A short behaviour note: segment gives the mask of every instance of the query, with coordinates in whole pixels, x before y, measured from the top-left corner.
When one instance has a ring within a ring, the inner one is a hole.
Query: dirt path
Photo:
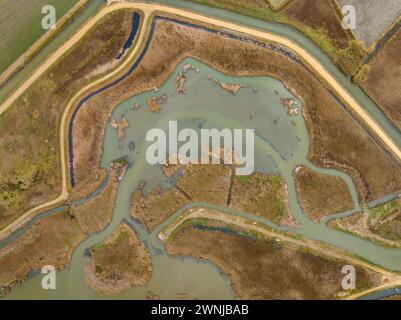
[[[142,15],[142,22],[135,45],[126,59],[115,69],[110,73],[81,89],[74,95],[68,103],[63,112],[60,127],[59,137],[62,178],[62,192],[58,197],[46,203],[40,205],[30,210],[16,220],[5,228],[0,231],[0,240],[7,237],[20,227],[37,215],[42,210],[53,206],[68,199],[67,174],[68,166],[68,162],[66,154],[67,132],[67,120],[71,109],[76,103],[79,97],[92,88],[106,81],[125,69],[137,55],[141,46],[145,39],[146,28],[151,11],[149,11],[145,8]],[[114,7],[109,7],[103,10],[91,20],[76,34],[53,54],[44,64],[40,66],[24,84],[11,96],[7,100],[0,108],[0,115],[33,83],[55,62],[71,47],[81,39],[98,21],[111,12],[117,9]],[[127,7],[137,8],[132,3]]]
[[[355,258],[344,253],[338,252],[331,250],[327,247],[323,247],[318,242],[307,239],[298,240],[280,233],[273,232],[254,222],[241,217],[232,215],[219,211],[213,210],[213,211],[203,208],[198,208],[188,211],[176,219],[173,223],[168,226],[159,234],[159,238],[163,241],[166,241],[177,228],[179,226],[185,222],[190,220],[202,218],[221,221],[230,224],[235,225],[249,231],[255,231],[270,238],[278,239],[285,242],[290,243],[316,251],[323,255],[338,259],[345,260],[354,265],[358,265],[369,269],[382,275],[384,284],[377,287],[365,290],[347,297],[344,299],[351,300],[376,291],[385,289],[390,287],[401,286],[401,276],[388,271]]]
[[[8,109],[17,98],[41,76],[69,49],[82,39],[85,34],[102,18],[114,11],[126,8],[136,9],[142,11],[142,23],[137,40],[128,57],[112,72],[81,89],[69,102],[64,110],[60,126],[60,143],[62,179],[62,192],[57,198],[30,210],[22,216],[0,232],[0,239],[4,239],[19,227],[36,215],[39,211],[68,199],[67,177],[68,163],[66,156],[66,149],[67,133],[66,126],[69,113],[76,103],[78,98],[84,93],[101,84],[125,69],[137,55],[141,46],[146,40],[145,35],[150,16],[157,12],[173,14],[178,16],[245,34],[264,40],[275,42],[290,49],[296,53],[314,70],[319,74],[353,111],[356,112],[394,154],[401,161],[401,150],[392,140],[380,126],[356,101],[349,92],[345,90],[325,68],[322,64],[307,51],[291,40],[271,33],[235,24],[218,19],[206,16],[190,11],[158,4],[127,2],[121,1],[104,8],[65,43],[41,65],[35,71],[0,107],[0,115]]]

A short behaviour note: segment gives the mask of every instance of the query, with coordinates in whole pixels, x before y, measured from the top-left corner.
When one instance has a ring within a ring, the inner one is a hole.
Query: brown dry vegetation
[[[395,246],[399,247],[401,243],[401,198],[385,203],[374,208],[366,209],[362,212],[340,219],[330,221],[330,226],[371,240],[385,246]]]
[[[131,96],[156,87],[160,87],[184,57],[191,56],[221,71],[234,76],[256,76],[269,75],[284,81],[289,88],[303,100],[303,110],[310,136],[311,144],[308,157],[315,165],[342,170],[353,178],[362,200],[371,200],[401,189],[401,171],[392,158],[385,153],[356,122],[353,117],[332,98],[322,84],[313,77],[311,72],[304,67],[277,53],[259,47],[255,45],[223,37],[169,22],[159,21],[152,41],[147,53],[136,71],[130,76],[112,89],[98,95],[89,101],[92,108],[84,108],[78,113],[76,129],[85,126],[88,134],[84,135],[77,130],[75,136],[85,136],[85,146],[76,145],[77,152],[83,157],[75,160],[77,184],[90,182],[98,172],[98,164],[101,158],[102,135],[96,134],[104,131],[110,111],[119,103]]]
[[[297,190],[303,211],[316,223],[320,223],[321,219],[331,214],[348,211],[353,209],[354,205],[350,191],[345,181],[338,177],[319,174],[307,167],[301,166],[295,171],[295,178]]]
[[[401,300],[401,296],[390,296],[392,297],[383,298],[380,300]]]
[[[163,170],[166,175],[170,175],[180,169],[184,172],[177,182],[177,186],[163,192],[158,188],[147,195],[143,194],[142,188],[136,191],[132,199],[131,208],[131,215],[145,225],[148,229],[152,230],[177,211],[190,202],[205,202],[248,212],[265,218],[278,224],[295,225],[291,218],[291,214],[287,206],[287,198],[286,185],[284,179],[278,176],[273,176],[256,173],[252,176],[238,177],[232,174],[232,168],[224,165],[171,165]]]
[[[341,24],[341,19],[335,3],[331,0],[322,1],[310,0],[293,0],[279,12],[286,15],[289,19],[297,21],[315,29],[320,29],[327,33],[331,39],[333,39],[338,47],[344,48],[348,45],[348,41],[352,39],[352,35],[343,28]]]
[[[232,168],[230,166],[220,165],[189,165],[185,168],[183,176],[179,180],[177,184],[178,188],[193,201],[204,201],[210,203],[224,206],[227,205],[228,197],[230,189],[230,185],[232,172]]]
[[[123,223],[108,237],[104,243],[101,243],[92,248],[90,252],[91,258],[89,263],[86,267],[86,278],[89,283],[94,289],[103,294],[110,295],[115,295],[120,294],[125,291],[134,286],[143,286],[147,284],[151,277],[152,271],[152,264],[150,255],[144,245],[138,240],[136,235],[129,226]]]
[[[148,229],[152,230],[175,212],[190,202],[198,201],[202,201],[219,205],[226,206],[227,204],[230,190],[231,176],[232,171],[231,167],[223,165],[177,165],[163,166],[163,171],[166,176],[171,176],[179,170],[182,170],[182,175],[179,179],[176,186],[163,192],[158,188],[149,194],[145,196],[142,189],[137,190],[132,198],[131,211],[132,217],[142,222]]]
[[[236,296],[241,299],[334,299],[341,292],[342,268],[347,262],[322,256],[307,251],[293,244],[279,243],[270,239],[263,239],[253,240],[245,237],[232,235],[218,231],[204,230],[187,225],[180,229],[168,243],[167,248],[168,253],[174,256],[190,256],[211,261],[224,273],[230,277]],[[380,276],[361,267],[356,267],[357,273],[357,291],[365,289],[380,282]]]
[[[150,230],[152,230],[171,215],[185,205],[188,200],[186,198],[180,191],[175,188],[163,192],[156,190],[145,196],[142,190],[137,190],[132,199],[131,210],[131,214],[134,219],[138,219],[142,223]]]
[[[103,229],[111,222],[117,190],[118,184],[115,173],[113,171],[113,177],[105,188],[100,194],[94,197],[80,207],[73,207],[64,211],[42,219],[37,222],[22,236],[10,244],[0,249],[0,288],[14,285],[21,281],[25,280],[29,271],[41,269],[44,265],[53,265],[58,270],[64,269],[68,264],[71,258],[73,251],[78,245],[82,241],[92,233]]]
[[[286,24],[297,29],[306,35],[328,54],[342,71],[348,75],[354,74],[357,70],[366,53],[361,42],[355,40],[351,32],[346,31],[342,28],[339,10],[336,5],[335,0],[315,1],[317,0],[289,0],[285,6],[279,11],[275,11],[270,8],[260,0],[190,0],[202,4],[227,10],[262,20],[277,23]]]
[[[0,288],[8,286],[12,286],[21,281],[25,280],[29,271],[34,270],[39,270],[46,265],[52,265],[58,270],[65,268],[71,257],[73,251],[78,244],[83,240],[85,236],[76,220],[70,215],[68,210],[43,219],[33,225],[31,229],[24,234],[21,238],[11,244],[0,250]]]
[[[133,14],[129,11],[120,11],[110,15],[99,22],[89,34],[70,50],[21,96],[0,118],[0,229],[14,220],[25,211],[38,204],[56,197],[61,189],[61,177],[59,163],[58,134],[58,126],[62,110],[66,103],[76,91],[99,75],[99,68],[103,72],[108,71],[104,66],[112,61],[121,49],[129,34]]]
[[[369,64],[367,75],[360,83],[370,96],[376,101],[383,111],[399,130],[401,131],[401,50],[401,28],[395,35]]]
[[[265,175],[259,173],[255,173],[250,176],[234,176],[230,204],[229,206],[237,210],[248,212],[267,219],[277,224],[295,224],[291,220],[292,217],[287,204],[287,191],[285,181],[281,176]]]
[[[74,215],[82,229],[87,235],[103,230],[111,221],[119,184],[114,172],[113,176],[101,193],[101,194],[92,198],[85,203],[79,206],[73,206],[70,212]]]

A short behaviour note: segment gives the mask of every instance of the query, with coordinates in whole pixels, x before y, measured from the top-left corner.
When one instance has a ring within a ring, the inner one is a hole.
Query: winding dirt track
[[[31,77],[14,92],[0,107],[0,115],[36,80],[59,58],[72,46],[79,41],[90,28],[106,15],[115,10],[126,8],[138,9],[144,12],[145,19],[142,23],[146,24],[151,13],[157,12],[173,14],[212,25],[218,27],[245,34],[254,37],[269,41],[273,41],[290,49],[296,53],[314,70],[319,74],[353,111],[357,113],[360,117],[394,154],[401,161],[401,150],[398,146],[387,134],[381,127],[337,80],[327,71],[323,65],[306,50],[291,40],[268,32],[224,21],[219,19],[206,16],[188,10],[157,4],[128,2],[122,1],[111,4],[102,10],[93,18],[77,33],[61,47],[33,73]],[[106,80],[115,74],[114,72],[95,82],[97,84]],[[142,32],[135,48],[136,50],[141,45],[144,37]],[[119,69],[121,69],[128,64],[127,60]],[[91,85],[81,91],[90,89]]]
[[[196,21],[209,24],[218,28],[223,28],[267,41],[275,42],[290,49],[301,57],[320,77],[326,81],[331,88],[367,125],[382,141],[397,159],[401,160],[401,150],[382,128],[335,78],[327,71],[323,65],[306,50],[294,42],[284,37],[260,30],[227,22],[223,20],[202,15],[191,11],[158,4],[129,2],[121,1],[104,8],[65,43],[32,73],[30,77],[0,105],[0,115],[4,112],[38,79],[68,50],[82,39],[85,34],[102,18],[114,11],[126,8],[136,9],[142,12],[142,24],[138,34],[136,43],[125,60],[112,72],[81,89],[69,102],[63,112],[60,128],[60,153],[62,176],[62,192],[57,198],[36,207],[30,210],[0,232],[0,240],[5,238],[26,222],[31,219],[42,210],[53,206],[68,199],[67,174],[68,166],[66,154],[67,133],[66,126],[69,113],[75,105],[82,94],[105,82],[125,69],[137,56],[141,47],[146,39],[146,31],[153,13],[163,13],[172,14]]]
[[[181,225],[187,221],[194,220],[201,218],[205,219],[221,221],[225,223],[235,225],[247,231],[255,231],[270,238],[276,239],[310,249],[323,255],[337,259],[344,260],[355,266],[359,265],[367,269],[374,271],[382,276],[383,285],[358,292],[345,297],[346,300],[353,300],[365,295],[372,293],[379,290],[383,290],[387,288],[401,286],[401,276],[374,265],[348,255],[344,253],[333,250],[330,250],[326,247],[324,247],[318,242],[304,238],[302,240],[269,230],[264,227],[249,220],[238,216],[234,216],[220,211],[203,208],[195,208],[189,210],[178,218],[159,233],[159,238],[163,241],[168,240],[174,231]]]
[[[56,25],[54,29],[50,29],[40,38],[26,51],[9,67],[2,73],[0,75],[0,86],[4,83],[26,63],[27,59],[35,54],[40,48],[46,44],[49,39],[56,35],[63,26],[66,23],[79,11],[87,4],[89,0],[79,0],[67,13],[58,20]]]

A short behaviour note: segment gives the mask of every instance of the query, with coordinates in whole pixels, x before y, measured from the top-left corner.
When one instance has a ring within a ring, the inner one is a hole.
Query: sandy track
[[[237,226],[248,231],[255,231],[270,238],[276,239],[310,249],[323,255],[337,259],[344,260],[355,266],[358,265],[378,273],[382,275],[382,280],[384,284],[377,287],[371,288],[345,297],[346,300],[352,300],[376,291],[383,290],[390,287],[401,286],[401,276],[397,274],[388,271],[379,267],[365,262],[347,255],[343,253],[334,251],[320,245],[318,242],[307,239],[301,240],[296,239],[281,233],[277,233],[269,230],[259,224],[241,217],[232,215],[219,211],[202,208],[194,208],[196,209],[191,209],[179,217],[162,231],[159,233],[159,237],[162,241],[166,241],[177,228],[187,221],[201,218],[220,221],[229,224]]]
[[[158,12],[172,14],[196,21],[208,24],[268,41],[275,42],[290,49],[299,55],[316,73],[320,75],[346,104],[357,114],[394,154],[401,161],[401,150],[380,126],[351,95],[347,90],[343,88],[318,60],[307,51],[294,42],[286,38],[267,32],[248,27],[235,24],[218,19],[198,14],[190,11],[158,4],[127,2],[121,1],[104,8],[65,43],[41,65],[31,75],[0,107],[0,115],[8,109],[17,98],[21,95],[69,49],[82,39],[85,34],[102,18],[114,11],[126,8],[136,9],[142,11],[142,23],[137,40],[129,55],[115,70],[83,88],[75,94],[64,109],[60,126],[60,153],[62,176],[62,192],[57,198],[32,209],[4,229],[0,231],[0,239],[4,239],[16,229],[34,216],[41,210],[66,200],[68,196],[67,179],[68,161],[66,155],[67,132],[66,126],[69,113],[75,105],[82,94],[103,83],[125,69],[137,55],[141,46],[146,40],[145,36],[148,23],[152,14]]]

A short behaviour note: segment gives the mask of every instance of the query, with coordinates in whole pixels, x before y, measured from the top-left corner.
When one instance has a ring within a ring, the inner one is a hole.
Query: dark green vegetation
[[[129,11],[121,11],[112,14],[105,18],[25,92],[7,111],[0,116],[0,209],[0,229],[14,220],[25,211],[45,201],[56,197],[61,188],[59,160],[58,135],[59,123],[63,109],[70,98],[83,86],[95,78],[97,74],[104,72],[100,67],[113,60],[123,45],[130,31],[130,23],[132,15]]]

